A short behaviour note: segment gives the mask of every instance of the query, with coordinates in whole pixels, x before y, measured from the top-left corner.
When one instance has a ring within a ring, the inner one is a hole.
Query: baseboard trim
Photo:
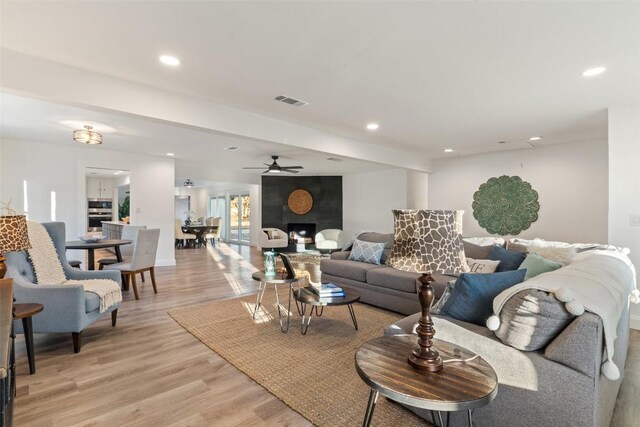
[[[640,330],[640,316],[631,315],[630,318],[630,328],[638,330]]]
[[[173,259],[164,259],[156,260],[155,266],[174,266],[176,265],[176,261],[174,257]]]

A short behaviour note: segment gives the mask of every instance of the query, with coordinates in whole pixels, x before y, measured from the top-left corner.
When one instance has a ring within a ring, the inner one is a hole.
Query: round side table
[[[432,340],[445,363],[443,370],[435,373],[419,371],[408,364],[407,358],[413,348],[417,346],[417,335],[398,335],[377,338],[364,343],[357,351],[355,357],[355,367],[360,377],[371,389],[368,403],[362,426],[370,426],[379,393],[399,403],[432,411],[432,416],[436,422],[433,411],[438,411],[439,425],[444,425],[440,411],[467,411],[469,427],[473,426],[471,410],[486,405],[495,398],[498,388],[497,375],[491,366],[479,356],[460,346],[436,339]]]
[[[42,304],[34,303],[19,303],[14,305],[14,320],[22,319],[23,327],[25,339],[28,359],[30,374],[34,374],[36,372],[35,363],[33,337],[32,317],[43,310],[44,306]]]
[[[293,284],[304,279],[300,278],[292,278],[294,279],[283,278],[279,275],[271,276],[267,276],[261,271],[257,271],[252,274],[253,279],[260,282],[253,315],[254,320],[257,313],[262,303],[262,299],[265,291],[268,284],[273,284],[275,292],[277,309],[281,332],[288,333],[290,324],[291,312],[291,299],[293,291]],[[283,284],[288,286],[288,306],[287,311],[286,328],[283,321],[278,290],[278,286]]]

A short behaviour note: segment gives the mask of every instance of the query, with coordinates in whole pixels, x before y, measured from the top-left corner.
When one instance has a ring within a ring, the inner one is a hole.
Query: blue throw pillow
[[[500,262],[495,271],[500,272],[517,270],[522,263],[525,259],[527,255],[526,253],[517,252],[509,250],[497,245],[494,245],[491,250],[489,254],[488,259]]]
[[[439,314],[449,316],[459,320],[484,326],[488,317],[493,314],[492,300],[504,290],[524,281],[526,269],[498,273],[484,274],[463,273],[458,278],[450,293],[449,297],[441,308]]]
[[[380,261],[385,247],[385,243],[378,243],[363,241],[356,239],[353,244],[348,260],[351,260],[380,265]]]

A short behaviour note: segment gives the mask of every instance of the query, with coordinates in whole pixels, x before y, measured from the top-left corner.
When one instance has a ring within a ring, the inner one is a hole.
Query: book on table
[[[327,298],[344,297],[345,293],[343,289],[332,283],[311,283],[310,289],[322,298]]]

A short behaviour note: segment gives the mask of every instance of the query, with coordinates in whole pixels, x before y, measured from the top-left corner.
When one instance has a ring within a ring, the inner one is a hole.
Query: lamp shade
[[[0,216],[0,253],[21,251],[32,248],[31,247],[28,236],[26,216],[24,215],[9,215],[5,216]]]
[[[406,271],[451,274],[455,275],[468,271],[462,240],[462,218],[464,211],[446,210],[393,210],[394,218],[394,244],[390,255],[387,264],[397,269]]]

